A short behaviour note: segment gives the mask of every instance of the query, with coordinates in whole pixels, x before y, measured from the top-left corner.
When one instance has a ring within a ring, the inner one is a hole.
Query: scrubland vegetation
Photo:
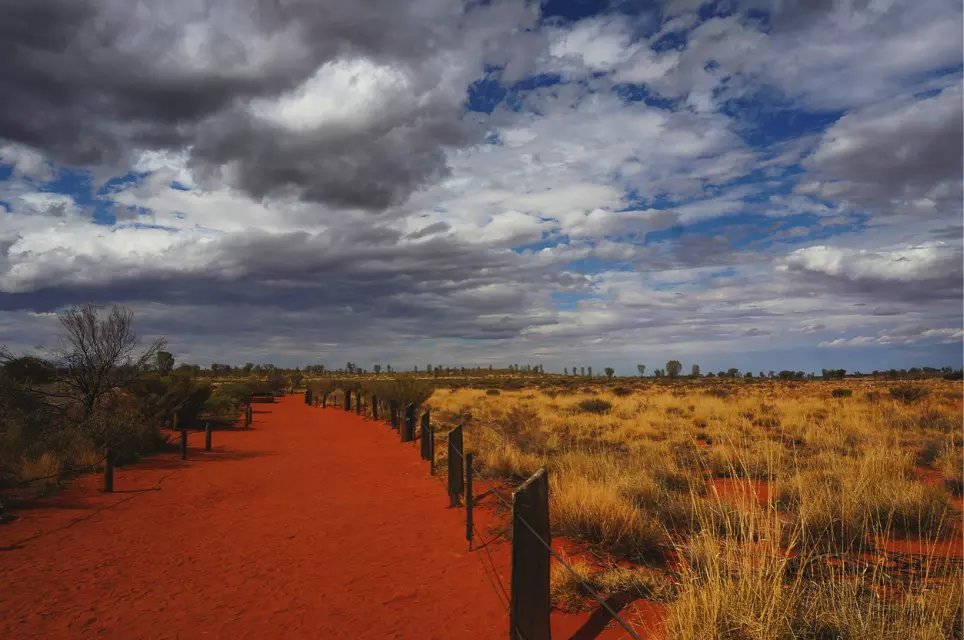
[[[0,348],[0,489],[23,489],[41,493],[51,490],[72,474],[102,468],[108,448],[116,465],[130,463],[165,446],[168,439],[162,430],[176,424],[185,428],[201,428],[202,421],[232,423],[243,403],[256,393],[269,393],[287,387],[293,380],[268,369],[259,377],[224,379],[198,376],[198,368],[188,366],[174,367],[174,357],[164,349],[163,339],[144,345],[139,344],[133,323],[133,314],[119,307],[102,311],[90,306],[71,310],[62,315],[63,331],[59,347],[45,352],[44,356],[14,355]]]
[[[552,535],[575,539],[594,551],[595,563],[578,560],[575,566],[594,587],[610,594],[629,592],[666,603],[666,634],[671,638],[961,638],[961,383],[934,379],[901,384],[869,379],[800,382],[682,381],[669,385],[636,382],[620,386],[573,384],[516,390],[438,389],[427,403],[440,420],[465,424],[467,449],[475,452],[487,475],[511,485],[545,464],[550,469]],[[586,602],[582,585],[566,571],[553,574],[555,604],[568,609]]]

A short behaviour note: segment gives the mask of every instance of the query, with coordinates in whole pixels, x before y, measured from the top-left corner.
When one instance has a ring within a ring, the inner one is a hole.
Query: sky
[[[862,370],[962,364],[962,8],[959,0],[602,1],[440,0],[171,0],[161,3],[120,0],[0,0],[0,343],[17,353],[56,341],[58,312],[78,303],[121,304],[133,310],[141,337],[165,336],[178,362],[385,366],[542,364],[547,371],[586,365],[630,375],[641,362],[651,371],[672,358],[710,370]]]

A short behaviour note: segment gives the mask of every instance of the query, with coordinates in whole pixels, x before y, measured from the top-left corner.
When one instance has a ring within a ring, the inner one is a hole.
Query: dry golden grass
[[[937,380],[915,383],[915,390],[889,392],[893,384],[862,379],[831,382],[697,383],[683,381],[670,387],[636,382],[629,393],[599,387],[504,390],[496,396],[477,389],[438,390],[429,401],[434,417],[466,424],[466,449],[476,452],[486,474],[518,481],[545,464],[550,471],[553,534],[580,540],[599,551],[645,563],[675,583],[666,629],[671,638],[953,638],[960,621],[961,580],[943,578],[911,579],[894,588],[891,573],[873,565],[862,572],[826,566],[825,557],[877,558],[875,544],[882,539],[905,537],[931,541],[961,534],[950,492],[962,487],[961,384]],[[553,585],[560,606],[572,607],[582,598],[577,584],[558,574]],[[944,486],[923,483],[919,464],[942,476]],[[666,551],[681,561],[673,570],[660,563]],[[591,584],[603,585],[598,572],[584,566]]]

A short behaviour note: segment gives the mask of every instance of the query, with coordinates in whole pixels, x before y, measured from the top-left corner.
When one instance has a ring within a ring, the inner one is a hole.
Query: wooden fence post
[[[549,525],[548,488],[548,471],[544,466],[513,493],[511,570],[510,605],[510,640],[550,640],[550,559],[549,546],[551,542]]]
[[[180,429],[180,440],[181,460],[187,460],[187,454],[188,434],[186,429]]]
[[[372,394],[371,399],[371,415],[373,420],[378,421],[378,403],[379,401],[377,395]]]
[[[420,455],[423,460],[429,460],[431,455],[431,444],[432,440],[430,432],[430,412],[427,408],[422,416],[420,430],[421,434],[420,449]]]
[[[408,404],[405,409],[405,418],[403,427],[400,431],[400,438],[401,442],[411,442],[415,436],[415,404]]]
[[[305,390],[305,403],[309,406],[313,405],[312,404],[313,398],[313,394],[310,388]]]
[[[351,410],[351,390],[346,389],[344,392],[343,405],[343,410],[350,412]]]
[[[392,400],[390,403],[390,423],[392,428],[398,430],[399,428],[399,408],[396,400]]]
[[[103,474],[103,492],[112,492],[113,490],[114,471],[113,458],[113,452],[110,446],[105,447],[105,454]]]
[[[356,391],[355,398],[355,409],[356,415],[362,415],[362,395],[361,391]]]
[[[205,422],[205,451],[211,451],[212,439],[212,434],[210,422]]]
[[[249,428],[253,422],[253,411],[251,407],[250,402],[246,408],[246,428]]]
[[[469,549],[471,552],[473,537],[473,510],[474,506],[473,485],[473,453],[465,453],[465,478],[466,476],[465,489],[466,519],[466,537]]]
[[[448,444],[448,491],[450,499],[450,506],[455,507],[459,505],[464,491],[464,474],[462,453],[463,449],[463,428],[461,425],[449,433],[447,442]]]
[[[435,429],[430,424],[428,428],[429,450],[429,467],[430,475],[435,475]]]

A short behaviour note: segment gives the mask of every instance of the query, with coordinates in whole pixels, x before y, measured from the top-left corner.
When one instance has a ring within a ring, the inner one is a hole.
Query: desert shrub
[[[633,389],[628,387],[622,386],[617,386],[612,389],[612,393],[618,397],[625,397],[630,395],[633,393]]]
[[[501,395],[501,392],[497,389],[487,389],[485,393],[486,393],[487,396],[497,396]]]
[[[610,402],[600,398],[593,398],[589,399],[583,400],[578,403],[578,409],[582,412],[586,413],[603,414],[608,412],[612,409],[612,405]]]
[[[529,405],[517,405],[512,407],[504,414],[494,419],[491,426],[521,450],[525,452],[541,451],[546,447],[547,434],[541,430],[542,422],[539,413]]]
[[[919,401],[928,395],[929,391],[926,387],[914,385],[902,385],[893,387],[888,390],[891,398],[900,402],[907,403],[907,404]]]
[[[550,515],[553,531],[561,535],[583,540],[591,544],[600,546],[615,554],[631,558],[656,557],[667,543],[666,534],[654,518],[647,517],[630,501],[620,496],[613,487],[583,478],[573,477],[555,485]]]
[[[836,388],[831,391],[831,396],[835,398],[847,398],[852,397],[853,393],[852,389],[842,388]]]
[[[935,460],[935,466],[941,473],[944,479],[945,486],[955,494],[960,495],[964,490],[964,456],[961,449],[950,444],[945,444],[938,455]]]
[[[26,459],[21,463],[19,482],[28,483],[34,488],[42,492],[48,491],[59,484],[59,479],[63,466],[61,459],[54,452],[46,451],[36,458]]]

